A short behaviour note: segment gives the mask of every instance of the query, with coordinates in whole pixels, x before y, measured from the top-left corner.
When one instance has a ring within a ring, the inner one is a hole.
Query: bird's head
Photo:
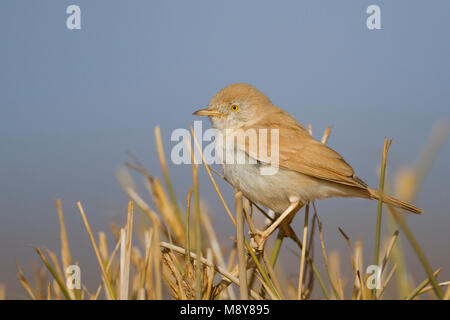
[[[222,130],[227,128],[236,129],[259,119],[262,113],[263,109],[272,106],[271,101],[261,92],[251,85],[242,83],[237,83],[229,85],[218,92],[214,96],[211,100],[208,108],[199,110],[193,113],[194,115],[209,116],[211,120],[213,127],[217,129]]]

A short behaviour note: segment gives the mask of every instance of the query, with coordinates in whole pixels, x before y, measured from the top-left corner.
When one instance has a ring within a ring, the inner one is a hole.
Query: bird
[[[418,214],[422,212],[419,208],[371,188],[355,174],[354,170],[341,155],[323,143],[313,138],[309,132],[287,112],[273,104],[267,96],[250,84],[242,83],[235,83],[227,86],[216,93],[206,108],[195,111],[193,115],[208,116],[214,129],[221,137],[215,139],[217,153],[221,155],[222,168],[226,180],[252,202],[262,205],[276,213],[278,218],[262,237],[267,238],[284,219],[301,204],[305,204],[315,200],[336,197],[349,197],[379,200],[390,205]],[[276,147],[277,158],[266,152],[261,152],[263,147],[272,151],[273,142],[268,136],[258,135],[256,141],[251,139],[232,139],[233,145],[225,141],[227,137],[241,135],[249,130],[275,132],[277,136]],[[261,174],[264,168],[275,168],[272,174]],[[236,157],[244,157],[244,163],[236,161]],[[278,161],[270,161],[274,158]]]

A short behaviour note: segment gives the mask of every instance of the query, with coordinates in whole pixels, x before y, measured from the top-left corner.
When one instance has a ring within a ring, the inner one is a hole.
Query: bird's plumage
[[[298,123],[288,114],[279,108],[273,107],[270,111],[270,116],[266,117],[252,124],[252,128],[261,129],[265,128],[278,129],[279,139],[279,167],[291,170],[318,178],[355,187],[364,187],[368,186],[355,176],[353,168],[346,162],[340,154],[314,138]],[[258,139],[258,146],[263,145],[266,151],[271,149],[270,133],[268,139]],[[259,148],[250,146],[251,141],[247,138],[245,146],[239,146],[247,150],[255,150]],[[265,160],[260,154],[253,152],[251,156],[263,161],[269,161],[270,153]],[[244,125],[243,131],[251,129]],[[283,121],[280,121],[281,115],[283,116]]]

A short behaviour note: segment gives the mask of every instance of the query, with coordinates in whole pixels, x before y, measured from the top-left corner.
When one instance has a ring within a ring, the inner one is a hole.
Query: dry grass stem
[[[244,198],[245,190],[235,190],[233,213],[230,209],[212,173],[228,182],[226,178],[207,163],[191,125],[191,137],[184,140],[193,161],[195,153],[201,156],[201,161],[231,223],[227,227],[233,228],[227,239],[222,241],[224,227],[216,225],[206,205],[201,201],[199,183],[199,165],[192,161],[192,186],[180,194],[187,194],[185,216],[180,210],[175,195],[175,187],[169,175],[160,128],[155,127],[155,141],[163,179],[151,175],[134,155],[130,154],[134,163],[127,163],[117,173],[118,180],[129,199],[125,225],[111,224],[109,232],[97,231],[97,243],[80,201],[77,206],[95,255],[101,280],[93,284],[81,282],[81,289],[71,289],[69,266],[78,265],[75,255],[78,251],[71,251],[61,199],[55,201],[60,229],[60,241],[57,250],[35,248],[40,260],[38,264],[32,264],[30,280],[25,277],[23,270],[17,263],[17,278],[29,298],[34,300],[87,299],[120,299],[157,300],[169,298],[188,300],[195,299],[213,300],[242,299],[345,299],[344,291],[348,299],[381,299],[396,292],[401,299],[422,299],[425,293],[435,293],[430,298],[450,299],[450,281],[436,281],[440,270],[433,271],[404,217],[388,204],[387,224],[388,232],[381,249],[382,234],[381,230],[382,206],[379,202],[374,247],[373,260],[380,268],[379,289],[372,289],[373,277],[363,264],[364,248],[371,247],[372,243],[353,241],[339,228],[348,246],[351,268],[341,269],[343,259],[340,250],[328,251],[323,224],[319,220],[314,202],[305,206],[302,238],[291,226],[296,213],[302,209],[303,204],[293,203],[279,217]],[[383,150],[379,191],[391,194],[389,182],[395,182],[397,197],[410,202],[414,200],[436,154],[450,130],[447,126],[438,126],[416,165],[405,170],[392,181],[386,176],[386,158],[391,141],[386,139]],[[427,278],[418,285],[413,283],[398,230],[404,233],[427,273]],[[319,241],[329,283],[323,281],[317,267],[321,259],[316,259],[314,244]],[[148,193],[141,194],[131,175],[130,168],[142,177]],[[285,261],[282,248],[284,238],[291,238],[296,246],[283,248],[293,255]],[[298,278],[289,274],[293,270],[284,264],[298,260]],[[331,130],[328,126],[320,139],[323,144],[327,143]],[[0,283],[0,299],[5,299],[7,289]],[[277,230],[277,237],[273,243],[269,236]],[[311,221],[309,217],[310,204],[314,210]],[[265,250],[266,239],[272,251]],[[308,131],[312,136],[312,128],[309,124]],[[327,287],[332,288],[332,295],[328,293]],[[319,289],[313,287],[318,281]]]
[[[309,214],[309,204],[307,204],[305,208],[304,228],[303,229],[303,242],[302,240],[303,246],[301,256],[300,267],[298,285],[298,291],[297,298],[298,300],[302,300],[303,273],[304,272],[305,260],[307,237],[308,228]]]

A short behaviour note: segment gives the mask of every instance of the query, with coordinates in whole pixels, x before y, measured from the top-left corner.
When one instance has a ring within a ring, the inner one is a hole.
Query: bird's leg
[[[290,225],[295,216],[297,212],[303,208],[305,204],[304,203],[300,203],[282,222],[279,227],[283,233],[285,237],[290,237],[295,243],[298,239],[295,233]]]
[[[289,215],[290,214],[296,210],[300,203],[299,199],[295,201],[290,203],[290,204],[286,210],[276,219],[276,221],[271,224],[263,233],[263,234],[266,238],[270,236],[275,230]]]
[[[300,204],[300,200],[294,200],[296,201],[291,201],[290,205],[288,207],[267,229],[262,232],[257,232],[259,233],[255,235],[255,241],[257,245],[258,250],[262,251],[264,247],[264,245],[267,239],[276,229],[291,213],[296,211],[296,210]]]

